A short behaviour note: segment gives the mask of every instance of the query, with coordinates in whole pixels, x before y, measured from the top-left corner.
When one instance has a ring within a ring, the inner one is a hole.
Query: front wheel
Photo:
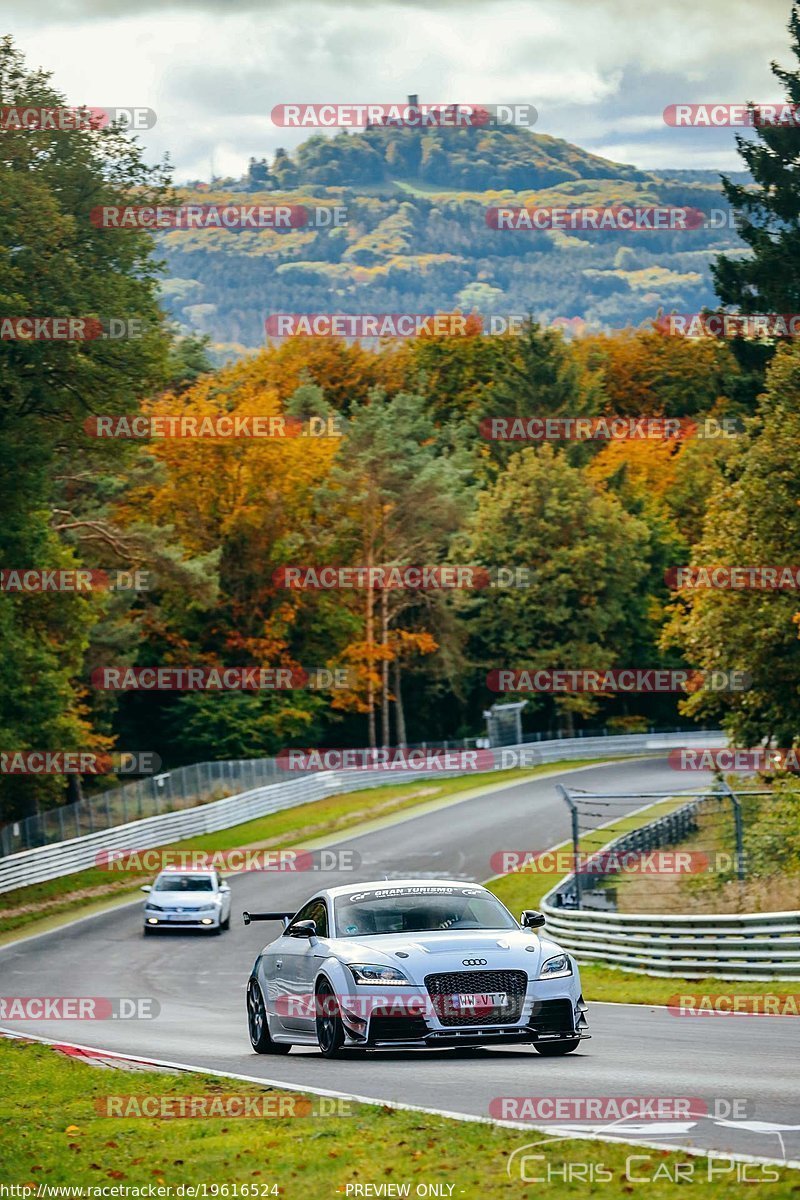
[[[268,1025],[266,1010],[261,989],[256,980],[252,978],[248,981],[247,990],[247,1004],[248,1030],[252,1047],[258,1054],[287,1054],[292,1047],[288,1044],[274,1042],[271,1037]]]
[[[320,1050],[324,1057],[337,1057],[344,1043],[345,1035],[338,1003],[334,991],[327,981],[323,980],[317,985],[316,996],[316,1033]]]
[[[580,1039],[578,1038],[568,1040],[555,1042],[550,1042],[534,1043],[534,1047],[539,1054],[546,1057],[557,1056],[562,1056],[571,1053],[579,1046]]]

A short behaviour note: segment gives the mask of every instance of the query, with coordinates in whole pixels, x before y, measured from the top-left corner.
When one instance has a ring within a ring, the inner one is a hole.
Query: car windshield
[[[172,875],[161,875],[156,881],[153,887],[153,891],[199,892],[214,891],[212,878],[207,876]]]
[[[411,933],[450,930],[507,930],[516,928],[516,923],[504,907],[490,894],[481,889],[466,887],[429,887],[422,886],[380,889],[364,892],[355,891],[335,898],[336,929],[338,937],[353,937],[365,935]]]

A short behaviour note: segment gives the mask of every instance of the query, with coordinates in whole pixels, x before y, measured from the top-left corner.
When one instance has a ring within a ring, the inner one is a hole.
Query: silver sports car
[[[315,1045],[330,1058],[345,1049],[482,1045],[528,1042],[542,1055],[562,1055],[573,1051],[588,1034],[577,964],[571,956],[539,932],[545,921],[540,913],[527,909],[518,922],[497,898],[481,886],[460,881],[413,879],[352,884],[321,890],[295,913],[243,913],[244,922],[283,920],[283,932],[259,953],[247,985],[247,1011],[251,1044],[257,1053],[287,1053],[293,1045]]]

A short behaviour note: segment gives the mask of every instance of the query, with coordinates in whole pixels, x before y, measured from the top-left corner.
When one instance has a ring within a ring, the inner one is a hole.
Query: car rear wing
[[[243,911],[242,916],[244,925],[248,925],[252,922],[261,921],[273,921],[282,920],[285,929],[294,915],[294,911],[288,912],[271,912],[251,913],[248,911]]]

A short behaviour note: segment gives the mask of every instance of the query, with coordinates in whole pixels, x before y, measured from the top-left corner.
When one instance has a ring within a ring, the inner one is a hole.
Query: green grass
[[[243,1195],[270,1195],[311,1200],[347,1195],[347,1184],[408,1184],[412,1197],[418,1184],[452,1185],[452,1196],[472,1200],[545,1194],[553,1198],[634,1195],[673,1200],[685,1191],[698,1200],[717,1200],[734,1171],[722,1175],[723,1164],[679,1152],[649,1151],[645,1147],[562,1139],[528,1149],[545,1157],[528,1165],[541,1178],[551,1171],[555,1181],[532,1192],[506,1170],[510,1153],[550,1134],[454,1120],[390,1107],[347,1104],[348,1115],[239,1118],[213,1117],[181,1119],[101,1116],[110,1097],[134,1097],[137,1110],[143,1097],[228,1096],[232,1094],[269,1097],[276,1104],[296,1104],[299,1095],[202,1074],[172,1075],[99,1070],[39,1045],[0,1040],[0,1070],[3,1080],[0,1132],[1,1184],[36,1187],[169,1187],[173,1198],[179,1185],[218,1185],[217,1196]],[[791,1169],[750,1166],[747,1197],[779,1200],[800,1195],[800,1175]],[[691,1164],[692,1186],[678,1192],[674,1180],[678,1163]],[[585,1180],[603,1170],[602,1182],[591,1186]],[[308,1096],[312,1108],[320,1101]],[[710,1169],[719,1173],[709,1182]]]
[[[158,848],[162,850],[195,850],[214,851],[256,846],[280,849],[303,846],[305,842],[351,829],[360,824],[480,788],[497,787],[550,772],[614,760],[610,758],[585,759],[578,763],[565,761],[503,772],[501,778],[494,772],[394,784],[336,795],[269,815],[211,834],[188,839]],[[67,913],[93,910],[116,898],[131,898],[142,884],[151,880],[154,873],[142,871],[110,871],[98,867],[3,893],[0,897],[0,941],[21,929],[36,926]]]
[[[755,996],[765,995],[785,997],[797,995],[797,984],[789,980],[771,982],[763,980],[726,981],[711,977],[691,980],[675,977],[665,978],[642,974],[634,974],[600,964],[582,963],[580,969],[582,987],[586,1001],[660,1005],[665,1005],[677,995],[701,996],[724,994]]]

